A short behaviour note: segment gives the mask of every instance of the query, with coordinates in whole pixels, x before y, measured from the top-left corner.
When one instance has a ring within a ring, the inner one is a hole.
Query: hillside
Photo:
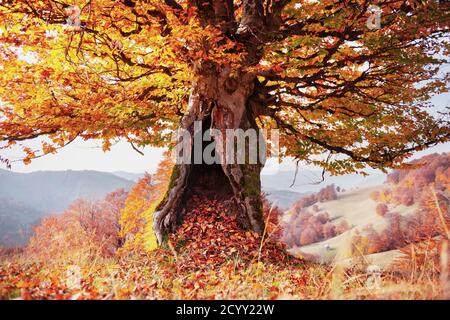
[[[109,173],[93,171],[42,171],[30,173],[18,173],[4,170],[0,170],[0,225],[0,245],[12,245],[23,244],[27,241],[31,225],[37,222],[43,217],[53,213],[58,213],[64,210],[74,201],[79,198],[96,199],[102,198],[108,193],[121,188],[128,190],[133,186],[133,182]]]
[[[46,212],[57,212],[65,209],[70,203],[79,198],[99,198],[104,197],[107,193],[119,188],[123,188],[128,189],[132,187],[133,182],[109,173],[94,171],[41,171],[29,173],[17,173],[4,170],[0,170],[0,195],[6,198],[10,198],[39,210]]]
[[[424,207],[424,201],[428,204],[427,188],[432,184],[438,196],[439,207],[447,214],[449,205],[441,196],[448,193],[448,166],[450,158],[442,154],[425,158],[427,166],[401,173],[396,171],[389,175],[385,185],[346,191],[331,185],[299,199],[287,213],[271,205],[269,201],[263,200],[263,217],[267,227],[263,235],[240,228],[239,219],[230,203],[194,195],[186,204],[186,214],[183,221],[167,239],[167,245],[158,247],[150,224],[153,204],[159,201],[161,190],[166,189],[170,177],[167,164],[163,162],[154,176],[147,175],[136,183],[128,193],[121,191],[111,193],[99,201],[78,200],[60,215],[47,217],[40,222],[28,244],[19,251],[0,249],[0,299],[264,299],[400,299],[424,299],[450,297],[439,265],[444,255],[438,238],[444,234],[433,217],[439,210],[436,206]],[[407,240],[414,244],[413,258],[408,252]],[[284,244],[285,239],[292,242],[287,255]],[[410,237],[416,232],[422,233],[422,238]],[[18,281],[18,274],[27,276],[23,281]],[[449,216],[444,216],[446,225],[450,221]],[[371,231],[364,239],[364,232]]]
[[[400,251],[411,245],[415,246],[447,234],[447,224],[450,219],[450,181],[450,153],[432,154],[411,162],[408,168],[394,171],[388,175],[386,184],[343,192],[334,192],[328,200],[317,196],[325,191],[309,196],[297,202],[283,217],[285,225],[285,240],[289,247],[289,252],[295,256],[306,256],[315,261],[323,263],[331,263],[346,250],[357,251],[364,255],[367,262],[383,266],[387,266],[401,255]],[[348,226],[340,232],[334,232],[325,237],[320,234],[326,233],[324,224],[317,223],[322,217],[327,219],[327,230],[334,230],[340,225]],[[335,187],[330,185],[331,190]],[[306,232],[308,237],[303,236]]]
[[[24,245],[28,240],[31,233],[31,227],[38,222],[43,217],[44,213],[31,207],[7,198],[0,198],[0,245],[7,246]]]
[[[290,248],[289,252],[295,256],[301,254],[306,254],[318,257],[318,261],[325,263],[331,263],[339,252],[340,248],[346,247],[347,243],[351,241],[352,236],[356,230],[362,230],[367,226],[372,225],[376,231],[381,231],[386,227],[387,221],[376,213],[377,202],[369,196],[375,191],[380,190],[381,186],[371,187],[344,192],[339,194],[337,199],[317,204],[319,211],[327,211],[331,219],[336,225],[342,221],[346,221],[350,224],[350,229],[339,235],[330,239],[304,246],[298,247],[297,246]],[[415,206],[408,207],[399,205],[395,207],[396,212],[403,215],[410,215],[418,208]],[[379,265],[381,259],[377,259]],[[289,215],[288,213],[285,220]],[[386,261],[384,264],[390,261]]]

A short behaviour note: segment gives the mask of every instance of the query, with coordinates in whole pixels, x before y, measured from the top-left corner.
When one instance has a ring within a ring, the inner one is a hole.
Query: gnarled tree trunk
[[[245,164],[230,163],[226,158],[221,146],[228,141],[215,141],[219,146],[218,151],[221,158],[220,164],[178,164],[174,168],[169,189],[164,199],[155,211],[153,226],[160,244],[162,243],[165,235],[176,230],[177,225],[182,222],[186,204],[193,195],[197,195],[229,202],[238,216],[238,221],[243,229],[252,229],[260,234],[264,228],[264,222],[262,216],[262,205],[260,197],[261,190],[260,175],[263,164],[258,157],[257,164],[251,164],[247,157]],[[243,74],[231,77],[229,68],[211,64],[199,66],[197,70],[198,76],[197,80],[193,83],[190,96],[188,113],[182,118],[181,128],[187,130],[194,135],[194,121],[201,121],[203,129],[218,129],[224,134],[222,138],[226,140],[226,129],[257,129],[255,109],[251,107],[250,99],[254,93],[256,81],[255,77],[249,74]]]

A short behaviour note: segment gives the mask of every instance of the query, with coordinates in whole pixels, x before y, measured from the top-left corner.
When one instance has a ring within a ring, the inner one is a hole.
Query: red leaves
[[[238,225],[237,218],[235,214],[229,210],[224,204],[217,201],[201,199],[195,198],[192,202],[192,208],[185,216],[184,221],[175,234],[171,235],[170,239],[175,248],[186,255],[181,255],[183,267],[196,269],[204,267],[208,267],[222,264],[233,259],[239,259],[247,262],[254,262],[260,257],[260,259],[281,262],[287,259],[281,247],[274,243],[265,239],[261,254],[259,256],[259,251],[262,239],[260,235],[252,231],[244,231]]]
[[[47,78],[52,74],[52,70],[50,69],[46,69],[41,72],[41,77],[46,78]]]

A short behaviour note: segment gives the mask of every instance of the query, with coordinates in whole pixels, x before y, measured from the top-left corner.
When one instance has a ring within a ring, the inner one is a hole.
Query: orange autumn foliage
[[[35,259],[45,261],[71,261],[75,262],[85,259],[89,259],[100,256],[103,257],[112,257],[121,244],[121,239],[119,236],[119,215],[125,201],[126,193],[123,189],[118,191],[108,194],[105,199],[96,202],[81,199],[74,202],[66,211],[59,215],[55,215],[45,218],[39,225],[35,227],[34,234],[30,240],[26,248],[26,254]]]
[[[20,144],[26,164],[41,155],[55,152],[77,138],[102,140],[105,151],[110,148],[114,140],[120,138],[137,146],[169,146],[172,133],[189,107],[189,93],[200,79],[210,73],[224,78],[216,92],[229,89],[226,84],[250,79],[252,88],[245,100],[260,106],[257,117],[260,126],[279,129],[282,156],[290,156],[322,167],[328,171],[337,174],[362,171],[366,165],[376,168],[397,167],[415,151],[449,140],[448,120],[430,114],[427,101],[431,95],[447,91],[448,75],[440,76],[440,68],[448,62],[446,55],[435,55],[448,45],[448,1],[422,1],[415,7],[402,0],[358,2],[322,1],[197,1],[179,0],[115,1],[49,0],[35,1],[2,1],[0,8],[0,54],[1,58],[0,95],[0,139],[9,147],[25,140],[41,138],[41,146],[36,150]],[[378,5],[383,13],[382,25],[374,31],[367,27],[370,4]],[[205,92],[192,91],[192,95],[215,99],[204,87]],[[67,7],[77,7],[78,17],[68,17]],[[331,157],[317,157],[329,153]]]
[[[152,227],[152,215],[167,190],[169,184],[171,171],[173,167],[173,162],[168,151],[166,152],[154,175],[147,174],[141,179],[137,183],[131,190],[121,211],[120,223],[122,228],[120,234],[125,240],[123,246],[119,252],[123,254],[132,253],[136,253],[142,250],[154,249],[156,241]]]
[[[450,192],[450,153],[443,153],[441,154],[433,154],[422,157],[421,159],[415,160],[406,165],[406,168],[401,170],[395,170],[387,176],[388,187],[380,191],[376,191],[371,195],[372,199],[383,203],[396,205],[401,204],[406,206],[410,206],[421,202],[422,194],[432,183],[436,188],[438,192],[442,192],[446,193]]]
[[[372,198],[381,202],[377,207],[377,213],[385,218],[388,224],[385,230],[377,232],[370,226],[363,231],[369,242],[369,253],[374,253],[416,245],[420,248],[420,244],[425,242],[438,248],[437,243],[442,239],[448,238],[449,234],[448,230],[450,226],[450,188],[450,153],[428,155],[409,164],[414,169],[406,170],[397,170],[388,175],[389,187],[379,192],[372,194]],[[413,214],[403,216],[395,212],[395,205],[417,206]]]

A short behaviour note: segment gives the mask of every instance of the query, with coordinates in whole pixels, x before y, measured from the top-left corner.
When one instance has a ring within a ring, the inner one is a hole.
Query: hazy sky
[[[25,165],[21,162],[16,162],[12,164],[12,170],[18,172],[29,172],[43,170],[93,170],[110,172],[115,171],[123,171],[141,173],[146,171],[151,173],[155,171],[159,162],[162,157],[163,149],[158,149],[149,147],[143,150],[145,155],[143,156],[134,151],[129,144],[122,142],[113,146],[110,152],[104,153],[98,143],[94,141],[87,142],[81,141],[75,141],[72,144],[61,150],[56,154],[48,155],[44,157],[36,159],[29,165]],[[414,159],[433,152],[450,152],[450,143],[446,143],[418,153],[414,157]],[[290,161],[281,166],[282,169],[291,169],[295,166]],[[2,152],[2,155],[8,156],[18,155],[18,151],[7,152],[9,153]],[[272,165],[272,168],[266,168],[267,173],[276,170]]]
[[[80,139],[75,141],[71,144],[57,153],[36,159],[29,165],[24,165],[21,161],[12,163],[12,170],[19,172],[28,172],[42,170],[90,170],[105,171],[109,172],[114,171],[123,171],[139,173],[147,171],[151,173],[154,172],[162,157],[163,149],[158,149],[149,147],[143,150],[145,155],[143,156],[134,151],[128,143],[124,142],[118,143],[112,147],[110,152],[104,153],[99,142],[95,141],[90,141],[86,142]],[[449,106],[450,100],[450,94],[443,94],[445,95],[435,96],[432,101],[436,108],[443,111],[446,106]],[[412,158],[416,158],[434,152],[450,152],[450,143],[446,143],[418,153]],[[22,152],[18,149],[13,149],[8,151],[0,150],[0,154],[4,157],[10,159],[15,159],[22,156]],[[293,163],[289,162],[282,166],[284,169],[293,168]],[[31,142],[26,145],[37,147],[40,145],[35,142]],[[272,167],[272,170],[265,170],[276,173],[277,168]],[[0,168],[5,168],[0,163]]]
[[[120,142],[112,146],[109,152],[103,152],[101,145],[98,141],[84,141],[80,139],[60,150],[55,154],[47,155],[41,158],[36,159],[29,165],[24,165],[21,161],[12,163],[12,170],[19,172],[28,172],[42,170],[65,170],[69,169],[76,170],[90,170],[105,171],[109,172],[113,171],[142,172],[154,172],[162,156],[163,149],[152,148],[148,147],[142,150],[145,156],[138,154],[127,142]],[[9,152],[1,152],[9,159],[17,158],[21,153],[17,150],[13,150]]]

